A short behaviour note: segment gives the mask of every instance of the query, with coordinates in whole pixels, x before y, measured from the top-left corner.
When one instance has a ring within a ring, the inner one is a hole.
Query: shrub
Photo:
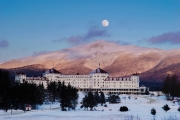
[[[180,105],[177,110],[180,112]]]
[[[154,115],[156,114],[156,111],[153,107],[151,110],[151,114]]]
[[[121,113],[122,112],[128,111],[128,108],[125,106],[121,106],[120,109]]]
[[[167,104],[163,106],[162,109],[163,109],[167,112],[169,110],[170,110],[169,106]]]
[[[109,98],[109,103],[120,103],[120,99],[121,100],[119,96],[117,95],[111,95]]]
[[[80,108],[83,108],[85,106],[81,105]]]

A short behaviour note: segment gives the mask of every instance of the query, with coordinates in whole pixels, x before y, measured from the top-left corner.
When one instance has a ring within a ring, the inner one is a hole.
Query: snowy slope
[[[63,120],[93,120],[91,119],[98,120],[128,120],[133,117],[133,120],[152,120],[153,116],[150,114],[150,110],[154,107],[156,110],[156,117],[155,115],[156,120],[160,120],[164,119],[168,120],[172,120],[174,119],[172,118],[177,118],[173,120],[178,120],[180,119],[180,114],[177,110],[178,106],[178,104],[173,104],[172,102],[164,100],[164,96],[156,97],[155,95],[154,97],[138,95],[132,95],[130,100],[129,98],[128,100],[128,95],[120,95],[121,99],[121,103],[117,104],[108,104],[107,102],[107,107],[100,106],[96,107],[97,111],[88,111],[80,108],[81,103],[77,105],[76,111],[70,111],[64,112],[60,110],[59,105],[60,104],[55,104],[51,105],[51,109],[50,111],[49,105],[44,105],[39,107],[39,110],[34,110],[30,112],[23,113],[23,112],[11,116],[9,111],[8,110],[9,114],[7,114],[2,111],[0,111],[0,120],[8,120],[6,119],[13,120]],[[122,112],[118,111],[120,107],[121,106],[126,106],[130,109],[129,110],[128,112]],[[167,112],[166,112],[161,108],[166,104],[168,104],[171,109]],[[83,92],[78,94],[80,94],[79,101],[80,102],[84,96]],[[127,99],[122,99],[125,98]]]

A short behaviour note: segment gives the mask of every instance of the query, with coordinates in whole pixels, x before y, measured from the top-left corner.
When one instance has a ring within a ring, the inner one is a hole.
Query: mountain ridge
[[[77,72],[83,74],[88,74],[90,71],[99,67],[99,63],[101,64],[101,68],[109,72],[111,76],[125,76],[130,75],[137,72],[141,74],[145,80],[151,81],[150,77],[153,78],[152,81],[162,81],[167,74],[169,70],[173,74],[179,74],[178,69],[180,66],[180,50],[163,50],[154,48],[150,48],[140,47],[129,45],[119,45],[115,43],[101,40],[95,42],[70,48],[64,49],[49,53],[41,55],[28,57],[14,60],[1,63],[0,68],[9,69],[19,68],[26,66],[36,65],[38,64],[44,66],[43,70],[44,69],[54,68],[65,74],[76,74]],[[163,73],[159,73],[156,78],[151,76],[158,71],[163,71]],[[152,73],[147,76],[147,72]],[[173,65],[177,65],[173,67]]]

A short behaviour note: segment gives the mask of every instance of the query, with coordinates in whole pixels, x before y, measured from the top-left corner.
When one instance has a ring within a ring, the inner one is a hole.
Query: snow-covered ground
[[[165,101],[163,96],[157,97],[144,96],[142,95],[131,96],[131,99],[128,98],[129,95],[120,95],[121,99],[121,103],[117,104],[111,104],[107,103],[108,107],[100,106],[96,107],[97,111],[89,111],[82,109],[80,109],[81,104],[78,104],[76,111],[61,111],[60,106],[59,108],[59,103],[54,103],[56,104],[38,106],[38,110],[34,110],[30,112],[24,112],[19,110],[17,111],[13,110],[12,113],[14,115],[11,115],[11,110],[9,110],[8,113],[3,112],[5,111],[0,110],[0,120],[153,120],[153,117],[150,112],[153,107],[156,109],[156,114],[155,119],[158,120],[180,120],[180,112],[177,111],[178,107],[178,103],[174,104],[173,103],[169,101]],[[122,106],[127,106],[129,110],[128,112],[120,112],[119,109]],[[168,104],[171,109],[167,112],[166,112],[161,108],[166,104]],[[80,103],[83,97],[84,97],[84,93],[79,93],[79,101]],[[177,118],[175,119],[172,118]]]

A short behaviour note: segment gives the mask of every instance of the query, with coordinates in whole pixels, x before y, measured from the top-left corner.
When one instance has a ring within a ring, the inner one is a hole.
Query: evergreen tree
[[[180,105],[177,110],[180,112]]]
[[[10,110],[11,105],[11,101],[9,97],[9,91],[8,90],[3,92],[5,93],[2,95],[1,108],[7,112],[8,110],[9,108]]]
[[[176,96],[180,95],[180,90],[178,86],[178,84],[179,84],[177,75],[171,75],[173,76],[168,75],[164,81],[162,89],[162,92],[168,96],[168,97],[171,96],[172,96],[172,98],[173,100],[175,95]]]
[[[170,92],[170,85],[169,87],[171,78],[169,75],[165,78],[163,85],[162,90],[163,93],[169,96]]]
[[[12,104],[11,104],[15,110],[19,109],[19,95],[20,89],[19,91],[20,87],[19,83],[14,83],[10,89],[10,99],[12,100]]]
[[[156,111],[153,107],[151,110],[151,114],[154,115],[156,114]]]
[[[177,96],[180,97],[180,87],[177,87]],[[180,82],[179,83],[178,81],[177,86],[180,86]]]
[[[97,103],[92,92],[90,92],[92,91],[88,92],[88,99],[87,97],[88,107],[89,105],[91,112],[93,109],[93,107],[95,107]]]
[[[58,80],[57,87],[57,93],[59,100],[61,97],[61,93],[62,83],[59,81]]]
[[[170,110],[169,106],[167,104],[163,106],[162,109],[163,109],[167,112],[169,110]]]
[[[36,99],[36,106],[38,104],[39,105],[43,104],[43,103],[45,99],[45,93],[44,95],[45,92],[43,84],[38,85],[40,86],[36,86],[36,90],[35,95],[37,96]]]
[[[11,105],[11,101],[12,102],[10,98],[10,91],[11,83],[9,77],[9,73],[8,71],[0,70],[0,108],[6,111],[7,112],[9,108],[10,110]]]
[[[68,97],[67,90],[67,86],[66,88],[64,81],[62,84],[61,91],[60,96],[61,94],[60,103],[62,104],[60,104],[62,111],[66,111],[66,107],[68,107],[67,102],[67,95]]]
[[[2,109],[6,111],[11,108],[18,110],[17,109],[25,110],[26,105],[31,105],[34,109],[36,106],[37,105],[42,105],[45,100],[45,96],[47,100],[49,98],[46,96],[50,96],[49,99],[51,102],[55,102],[55,100],[59,100],[61,103],[61,108],[62,110],[66,110],[66,108],[75,110],[76,107],[78,102],[77,101],[79,96],[78,95],[78,90],[70,85],[69,83],[67,87],[63,81],[62,85],[61,82],[51,82],[48,84],[48,88],[46,92],[43,85],[43,83],[38,85],[34,83],[28,83],[25,81],[22,83],[16,83],[16,82],[12,84],[10,81],[9,77],[9,73],[6,71],[1,71],[0,69],[0,109]]]
[[[87,102],[88,96],[86,94],[82,101],[82,106],[80,106],[86,108],[83,110],[87,109],[87,111],[89,106],[88,105],[88,100]]]
[[[119,110],[122,112],[124,112],[128,111],[128,108],[125,106],[121,106]]]
[[[42,85],[37,86],[35,83],[29,83],[26,82],[22,83],[15,83],[11,86],[10,91],[10,95],[12,108],[17,109],[25,110],[26,105],[28,105],[28,104],[35,108],[37,104],[38,105],[39,105],[43,104],[44,98],[44,89]]]
[[[105,100],[105,96],[103,92],[100,92],[100,100],[101,106],[106,103]]]
[[[21,96],[20,94],[20,101],[21,99],[20,104],[22,105],[20,105],[22,110],[26,111],[25,110],[25,108],[27,104],[30,104],[32,98],[30,98],[31,94],[32,94],[30,90],[32,89],[29,83],[25,82],[22,84],[21,83],[21,88],[22,92],[20,92]]]
[[[65,86],[63,82],[62,86],[61,91],[60,95],[61,93],[61,99],[60,97],[61,101],[61,106],[62,110],[66,110],[67,107],[69,111],[71,109],[75,110],[76,107],[78,103],[78,101],[77,101],[79,96],[78,95],[78,90],[70,85],[69,83],[68,86]]]
[[[98,92],[97,90],[94,94],[94,98],[97,104],[96,105],[100,103],[100,97]]]
[[[120,102],[120,97],[116,95],[112,95],[110,96],[109,97],[109,103],[116,103]]]
[[[50,96],[49,95],[50,101],[51,102],[53,102],[51,103],[55,102],[56,99],[58,99],[58,95],[57,90],[58,86],[57,82],[53,81],[52,81],[48,84],[47,88]]]
[[[86,96],[85,94],[85,97],[83,99],[83,107],[85,107],[85,109],[88,109],[89,106],[91,111],[93,110],[93,106],[94,108],[97,104],[97,103],[93,94],[90,90]]]
[[[147,89],[146,87],[145,95],[149,95],[148,87]]]
[[[112,96],[112,92],[110,91],[108,94],[109,97]]]
[[[62,111],[66,111],[68,107],[68,110],[73,109],[74,111],[76,107],[78,102],[77,103],[78,96],[79,98],[78,94],[78,90],[70,85],[69,83],[67,87],[64,82],[62,84],[59,80],[58,82],[50,82],[48,85],[48,90],[51,97],[51,94],[53,99],[54,99],[54,95],[56,96],[55,98],[59,100]]]
[[[72,88],[72,94],[71,103],[71,107],[74,111],[78,103],[78,97],[79,99],[78,90],[76,88]]]
[[[174,97],[178,94],[177,91],[177,90],[179,86],[177,86],[178,84],[178,79],[177,75],[173,75],[171,78],[171,80],[170,84],[171,82],[170,87],[170,96],[171,94],[173,101],[174,99]]]
[[[73,94],[72,96],[72,88],[70,84],[70,82],[67,87],[67,92],[66,90],[67,94],[66,99],[66,104],[68,108],[69,111],[70,109],[71,107],[72,109],[72,104],[71,103]]]
[[[153,119],[155,120],[156,111],[153,107],[151,110],[151,114],[153,115]]]

